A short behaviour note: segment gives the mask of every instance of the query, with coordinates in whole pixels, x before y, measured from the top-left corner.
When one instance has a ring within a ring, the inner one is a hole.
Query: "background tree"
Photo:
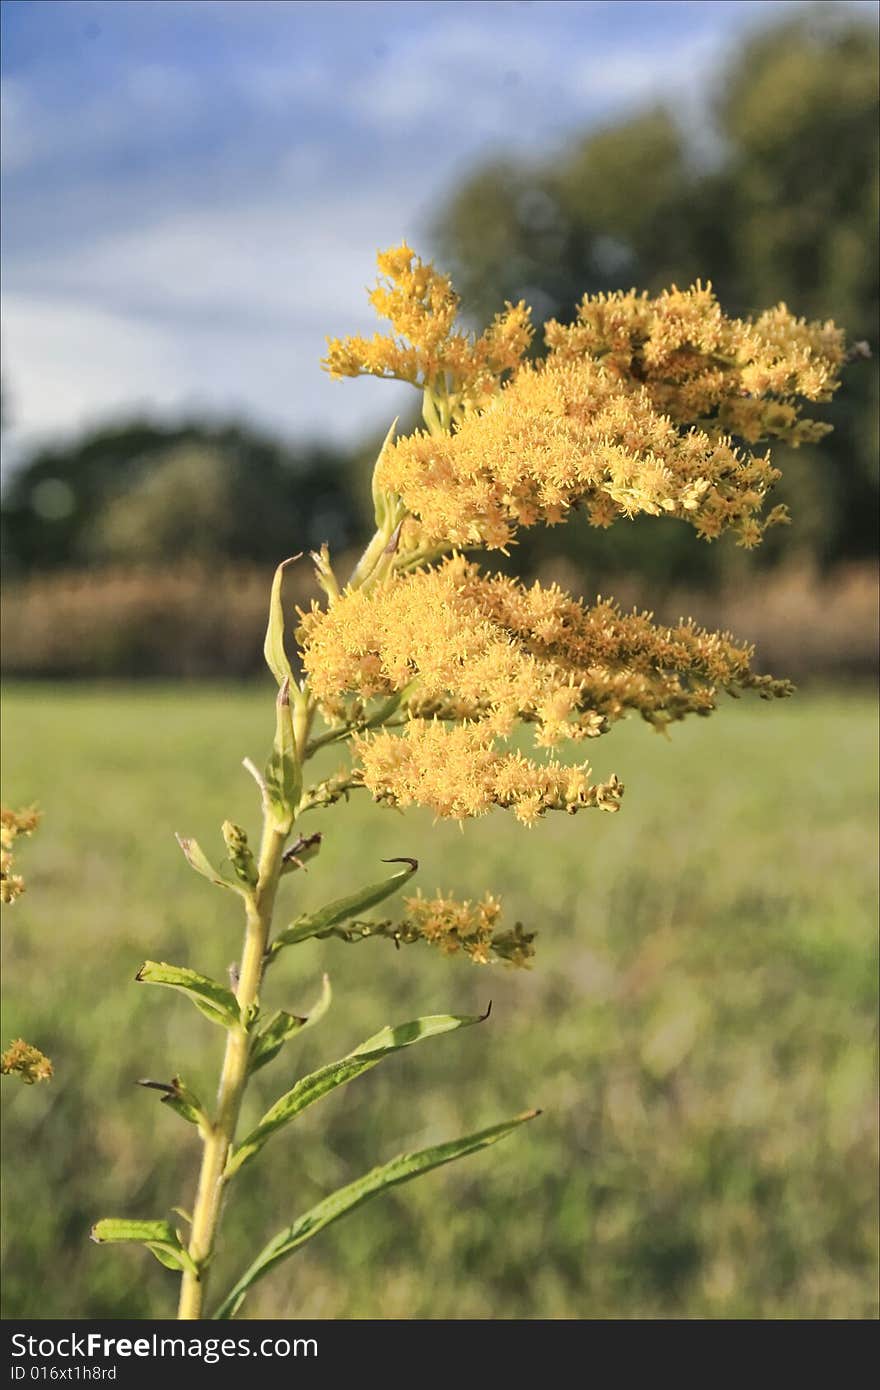
[[[354,533],[356,506],[347,496],[344,477],[351,461],[343,452],[320,444],[291,447],[240,424],[214,427],[198,421],[174,427],[136,420],[119,427],[98,429],[68,447],[43,449],[13,476],[4,499],[4,558],[9,570],[20,573],[98,564],[109,561],[167,562],[190,558],[198,560],[272,561],[290,549],[293,536],[303,536],[311,546],[326,541],[343,548]]]

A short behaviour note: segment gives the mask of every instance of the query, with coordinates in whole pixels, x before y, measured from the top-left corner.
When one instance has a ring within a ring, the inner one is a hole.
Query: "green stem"
[[[229,1031],[219,1088],[216,1118],[205,1141],[195,1203],[193,1209],[189,1252],[197,1272],[183,1272],[178,1315],[180,1320],[196,1320],[202,1317],[208,1272],[217,1237],[225,1185],[225,1168],[234,1137],[247,1077],[249,1037],[244,1025]],[[243,1015],[258,999],[287,833],[278,830],[268,817],[264,821],[257,887],[248,904],[246,934],[236,995]]]
[[[195,1270],[183,1273],[178,1312],[179,1320],[197,1320],[202,1317],[208,1274],[220,1223],[229,1154],[232,1147],[246,1083],[250,1039],[243,1023],[228,1033],[218,1095],[216,1116],[204,1143],[188,1248]],[[248,900],[246,932],[236,995],[243,1018],[258,1001],[267,955],[275,897],[283,866],[282,855],[290,830],[280,831],[269,813],[265,811],[256,889]],[[353,589],[368,584],[382,562],[396,527],[406,513],[399,503],[392,508],[368,546],[349,583]],[[306,687],[293,690],[294,742],[301,762],[315,749],[309,746],[309,736],[317,705]]]

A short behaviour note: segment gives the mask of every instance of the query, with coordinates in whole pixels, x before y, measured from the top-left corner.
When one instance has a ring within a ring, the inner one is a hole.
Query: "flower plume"
[[[672,628],[654,624],[649,614],[625,614],[607,600],[588,607],[557,588],[483,575],[476,564],[457,554],[434,567],[394,576],[372,589],[349,590],[327,611],[316,607],[301,616],[302,659],[312,690],[329,720],[355,721],[370,703],[404,692],[395,711],[404,731],[362,732],[354,741],[362,779],[377,798],[401,805],[422,804],[443,816],[480,816],[494,805],[509,806],[527,824],[549,809],[617,808],[622,788],[614,781],[595,787],[587,767],[572,769],[553,762],[537,763],[500,746],[521,722],[532,727],[538,748],[595,737],[631,711],[660,728],[694,713],[706,714],[714,708],[717,691],[755,689],[764,696],[786,695],[791,687],[751,671],[751,649],[687,623]]]
[[[558,589],[483,572],[464,551],[509,548],[521,527],[561,524],[578,508],[598,528],[641,514],[684,520],[707,542],[729,531],[743,548],[758,545],[766,528],[787,520],[786,508],[769,504],[778,473],[766,445],[776,439],[795,446],[821,438],[830,426],[802,416],[803,405],[831,399],[847,356],[843,333],[832,323],[805,322],[781,304],[752,319],[727,316],[708,283],[651,295],[634,291],[583,297],[570,324],[551,320],[544,326],[545,356],[528,360],[532,329],[526,304],[508,305],[481,336],[458,327],[459,301],[449,278],[403,244],[378,255],[380,279],[369,299],[391,330],[372,339],[331,340],[324,366],[335,377],[370,373],[409,381],[423,392],[425,429],[384,444],[372,478],[379,530],[347,587],[323,584],[330,603],[299,614],[298,640],[308,689],[330,726],[328,740],[348,739],[354,765],[339,785],[367,787],[377,800],[396,806],[423,805],[443,817],[466,818],[503,806],[529,825],[551,810],[618,809],[623,788],[614,775],[595,780],[588,765],[571,766],[544,751],[601,735],[631,712],[660,730],[688,716],[710,714],[721,691],[785,697],[791,684],[753,671],[751,647],[683,620],[673,627],[657,623],[649,612],[624,613],[608,598],[589,606]],[[511,740],[523,726],[533,735],[534,757]]]

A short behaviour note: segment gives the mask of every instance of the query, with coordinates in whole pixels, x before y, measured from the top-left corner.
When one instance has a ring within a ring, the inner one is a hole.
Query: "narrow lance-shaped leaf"
[[[264,643],[264,656],[267,664],[280,686],[286,678],[292,681],[293,675],[284,645],[284,618],[281,598],[284,573],[288,565],[301,558],[301,552],[283,562],[276,569],[271,589],[268,625]]]
[[[272,1136],[308,1107],[332,1091],[368,1071],[386,1056],[420,1041],[482,1021],[488,1015],[474,1016],[437,1015],[424,1017],[394,1027],[388,1026],[362,1044],[346,1057],[325,1066],[303,1078],[268,1110],[256,1127],[234,1151],[227,1165],[226,1173],[229,1177],[252,1158]]]
[[[226,877],[213,866],[195,839],[177,834],[175,837],[188,862],[193,869],[214,884],[234,891],[243,896],[247,896],[247,888],[240,882]]]
[[[299,1016],[280,1010],[273,1014],[261,1031],[253,1037],[248,1067],[249,1074],[253,1074],[276,1057],[284,1044],[297,1034],[321,1021],[329,1006],[331,998],[329,978],[324,974],[321,994],[307,1016]]]
[[[289,677],[285,677],[279,690],[276,705],[276,732],[272,753],[265,769],[264,778],[267,802],[280,829],[290,830],[302,790],[302,770],[297,754],[290,697],[291,682]]]
[[[410,1154],[402,1154],[326,1198],[277,1235],[262,1251],[220,1305],[213,1317],[222,1320],[232,1318],[239,1309],[249,1289],[276,1265],[324,1228],[371,1198],[392,1187],[501,1140],[521,1124],[535,1118],[540,1112],[534,1109],[511,1120],[465,1137]]]
[[[407,867],[381,882],[370,885],[349,896],[334,901],[316,912],[302,915],[296,919],[275,938],[270,947],[270,959],[283,948],[329,931],[339,924],[377,905],[398,891],[412,876],[418,868],[418,861],[412,858],[402,858],[383,861],[389,863],[405,863]]]
[[[395,417],[382,444],[372,476],[372,498],[374,506],[375,521],[377,528],[381,529],[385,523],[388,511],[388,496],[379,485],[377,477],[380,463],[395,434],[399,417]]]
[[[170,1222],[161,1220],[157,1221],[131,1220],[120,1218],[109,1218],[98,1221],[91,1229],[90,1237],[97,1244],[129,1242],[143,1244],[165,1267],[179,1272],[185,1270],[195,1273],[195,1266],[181,1242],[178,1234]]]
[[[188,968],[175,966],[162,962],[145,961],[134,978],[140,982],[163,985],[183,991],[201,1012],[212,1021],[228,1028],[240,1026],[240,1011],[236,998],[229,988]]]

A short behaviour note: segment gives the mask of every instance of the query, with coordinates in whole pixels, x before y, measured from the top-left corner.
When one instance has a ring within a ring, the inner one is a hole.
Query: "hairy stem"
[[[229,1031],[219,1087],[216,1116],[210,1133],[205,1140],[192,1221],[189,1251],[197,1272],[183,1272],[178,1317],[186,1321],[202,1318],[209,1266],[218,1233],[225,1183],[224,1173],[234,1137],[247,1077],[249,1038],[244,1025]],[[257,887],[248,904],[246,933],[236,994],[244,1017],[246,1010],[258,1000],[276,893],[282,866],[282,857],[287,834],[277,829],[268,817],[264,821]]]

